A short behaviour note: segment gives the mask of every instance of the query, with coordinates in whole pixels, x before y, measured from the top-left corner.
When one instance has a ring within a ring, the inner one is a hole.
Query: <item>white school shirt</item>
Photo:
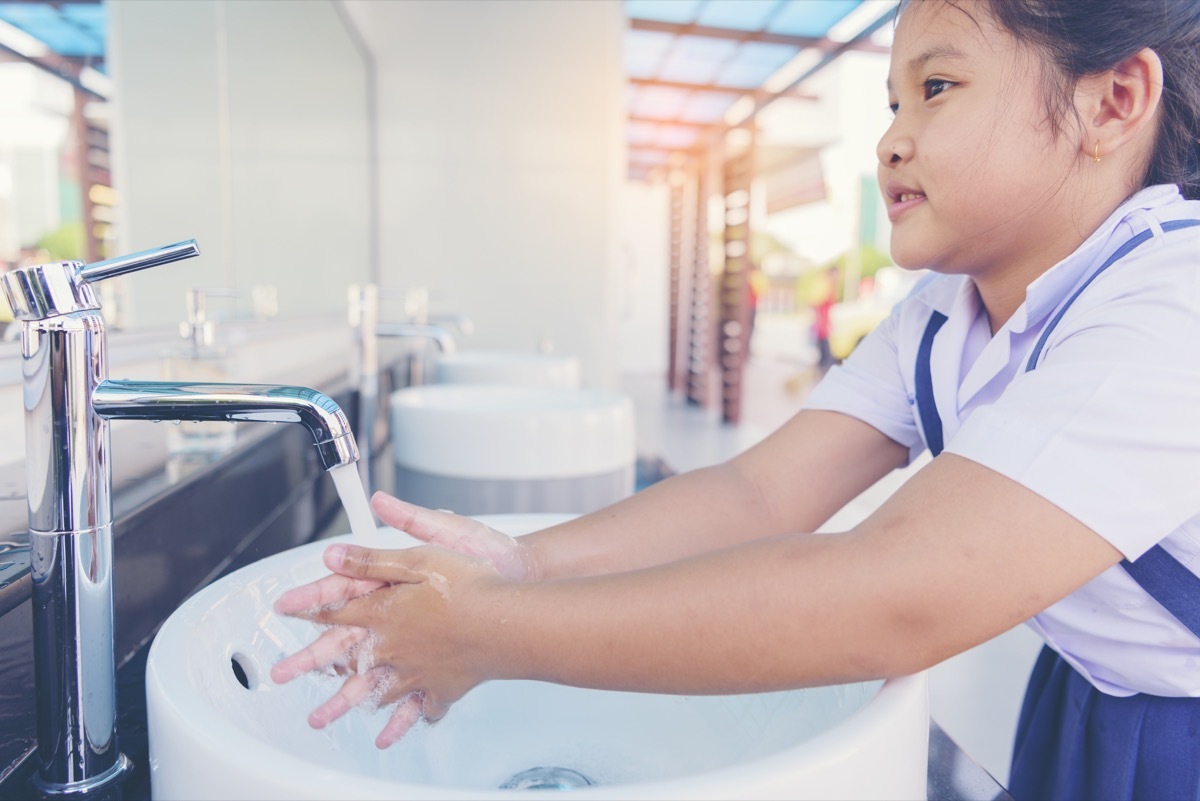
[[[839,411],[862,420],[909,448],[910,459],[925,450],[915,399],[915,368],[918,345],[934,310],[948,317],[935,339],[930,357],[934,399],[943,424],[945,449],[1003,474],[1068,512],[1133,560],[1158,543],[1192,572],[1200,575],[1200,277],[1200,227],[1164,232],[1159,225],[1169,220],[1200,219],[1200,202],[1184,200],[1173,184],[1146,188],[1124,203],[1076,251],[1028,285],[1025,301],[993,337],[973,282],[965,276],[931,274],[922,280],[892,314],[814,389],[803,408]],[[1140,588],[1122,567],[1116,565],[1027,623],[1099,690],[1112,695],[1200,696],[1200,640]],[[1155,235],[1099,275],[1070,306],[1049,337],[1035,370],[1024,372],[1029,353],[1053,314],[1121,244],[1147,229]]]

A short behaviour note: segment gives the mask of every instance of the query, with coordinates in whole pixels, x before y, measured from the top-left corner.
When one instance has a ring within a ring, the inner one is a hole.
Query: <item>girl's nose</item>
[[[886,168],[890,168],[912,158],[913,147],[911,137],[898,130],[894,120],[893,123],[881,138],[877,146],[877,157],[881,165]]]

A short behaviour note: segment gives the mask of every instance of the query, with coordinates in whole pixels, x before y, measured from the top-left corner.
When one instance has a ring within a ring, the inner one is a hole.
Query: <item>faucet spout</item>
[[[119,419],[238,422],[245,421],[299,423],[308,429],[317,448],[322,465],[326,470],[356,462],[360,456],[348,419],[338,405],[326,395],[308,387],[276,385],[162,382],[155,381],[103,380],[95,388],[91,396],[96,415],[106,419]]]
[[[446,328],[439,325],[415,323],[379,323],[376,329],[376,335],[382,337],[414,338],[430,340],[435,343],[440,351],[444,353],[453,353],[457,347],[453,334]]]

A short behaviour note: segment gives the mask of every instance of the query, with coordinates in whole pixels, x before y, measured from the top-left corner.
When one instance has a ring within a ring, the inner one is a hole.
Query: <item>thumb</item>
[[[420,583],[427,577],[410,567],[414,554],[407,550],[383,550],[343,544],[335,544],[328,547],[324,554],[324,563],[332,571],[343,576],[360,579],[369,579],[391,584],[406,583]]]

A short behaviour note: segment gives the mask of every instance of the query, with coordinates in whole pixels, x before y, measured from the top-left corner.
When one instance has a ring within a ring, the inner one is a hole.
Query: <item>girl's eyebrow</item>
[[[938,59],[961,60],[967,58],[966,54],[956,47],[950,44],[941,43],[933,45],[907,61],[905,71],[909,74],[920,71],[927,62]],[[886,86],[889,91],[893,88],[890,74],[886,81]]]

